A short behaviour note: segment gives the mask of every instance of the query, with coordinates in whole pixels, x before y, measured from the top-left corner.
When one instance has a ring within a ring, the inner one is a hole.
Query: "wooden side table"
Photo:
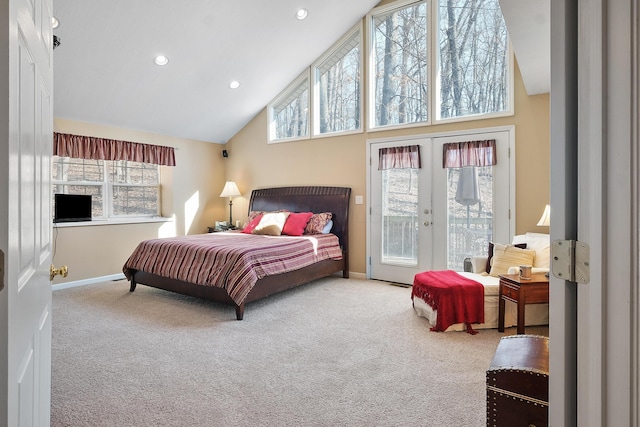
[[[505,310],[505,301],[511,301],[517,304],[517,334],[524,334],[525,326],[525,304],[532,304],[549,303],[549,280],[544,273],[537,273],[532,275],[531,279],[526,280],[520,278],[519,274],[499,275],[499,315],[498,328],[499,332],[504,332]]]

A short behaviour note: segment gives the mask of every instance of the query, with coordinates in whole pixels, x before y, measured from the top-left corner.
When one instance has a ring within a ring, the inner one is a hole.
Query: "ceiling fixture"
[[[55,29],[59,26],[59,22],[57,18],[56,17],[52,17],[52,28]]]
[[[308,10],[303,8],[301,9],[299,9],[296,13],[296,18],[299,20],[304,20],[308,15]]]
[[[154,63],[161,66],[165,65],[168,63],[168,59],[166,56],[162,55],[159,55],[154,58]]]
[[[239,88],[240,84],[241,83],[237,81],[233,81],[229,83],[229,87],[232,89],[236,89]]]

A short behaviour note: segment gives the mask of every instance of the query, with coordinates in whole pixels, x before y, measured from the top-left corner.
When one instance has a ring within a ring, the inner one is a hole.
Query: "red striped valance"
[[[378,170],[397,169],[403,169],[412,168],[416,169],[421,168],[420,150],[418,145],[411,146],[391,147],[379,149],[379,155]]]
[[[470,166],[492,166],[497,164],[496,145],[494,138],[493,140],[472,141],[453,143],[447,143],[443,145],[443,168],[460,168]]]
[[[54,132],[53,155],[57,156],[98,160],[125,160],[146,163],[170,166],[175,166],[175,156],[173,147],[169,147],[101,138],[61,133]]]

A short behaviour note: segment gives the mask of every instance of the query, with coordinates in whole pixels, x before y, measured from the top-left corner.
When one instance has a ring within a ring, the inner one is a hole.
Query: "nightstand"
[[[504,333],[505,307],[505,301],[510,301],[517,304],[517,334],[524,334],[525,324],[525,304],[532,304],[549,303],[549,278],[543,273],[537,273],[532,275],[531,279],[521,279],[519,274],[499,275],[499,308],[498,331]]]

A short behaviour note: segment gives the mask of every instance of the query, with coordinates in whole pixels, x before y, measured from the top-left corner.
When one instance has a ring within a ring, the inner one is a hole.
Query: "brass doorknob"
[[[68,267],[65,265],[61,266],[61,267],[56,269],[54,265],[52,263],[50,266],[50,281],[52,281],[55,276],[59,275],[63,277],[67,277],[68,273]]]

